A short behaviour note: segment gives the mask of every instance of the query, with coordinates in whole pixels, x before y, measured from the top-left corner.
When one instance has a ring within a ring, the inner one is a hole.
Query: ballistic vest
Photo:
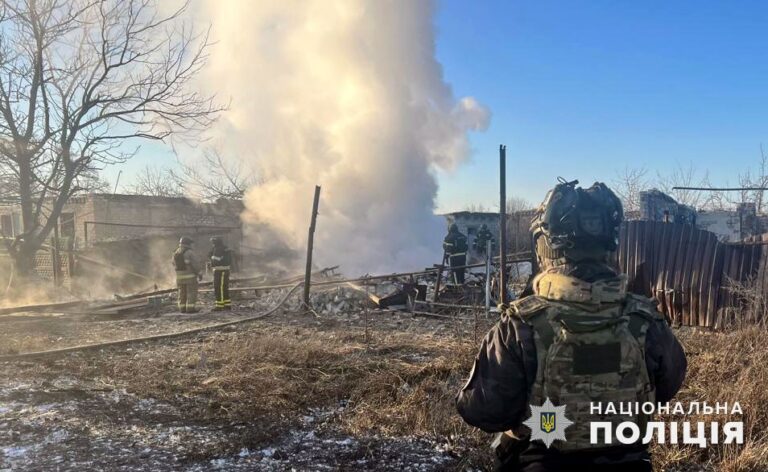
[[[645,360],[645,337],[650,324],[662,318],[649,298],[626,293],[626,276],[591,283],[557,273],[543,273],[534,279],[534,295],[511,303],[512,313],[532,328],[537,361],[535,379],[530,388],[529,396],[531,405],[543,405],[547,397],[556,406],[566,405],[565,416],[574,423],[565,430],[566,441],[555,441],[551,447],[564,451],[598,449],[620,445],[615,438],[615,427],[626,421],[637,423],[642,432],[650,418],[646,415],[605,414],[607,403],[613,403],[618,411],[620,404],[641,405],[645,402],[655,402],[655,391],[650,381]],[[590,422],[607,422],[612,424],[612,443],[590,444]],[[592,413],[591,405],[601,403],[603,411]]]

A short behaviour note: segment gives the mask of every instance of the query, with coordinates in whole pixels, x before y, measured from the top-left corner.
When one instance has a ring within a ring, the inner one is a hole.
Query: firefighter
[[[198,281],[202,279],[202,275],[200,271],[199,266],[191,250],[193,242],[191,238],[185,236],[180,238],[179,245],[173,256],[173,261],[176,271],[176,277],[178,292],[178,308],[181,313],[194,313],[198,311],[196,307],[198,285]]]
[[[494,239],[492,233],[488,228],[486,224],[482,224],[478,231],[478,232],[473,244],[473,248],[477,254],[486,255],[487,243],[489,240],[492,245]]]
[[[229,285],[232,261],[232,251],[226,247],[221,237],[216,236],[211,238],[212,248],[208,255],[210,265],[213,272],[213,281],[215,297],[215,311],[227,310],[231,310],[231,302],[229,292]]]
[[[449,259],[453,281],[456,284],[463,284],[464,280],[466,260],[466,254],[468,247],[466,236],[460,232],[456,224],[452,223],[449,228],[449,231],[444,240],[443,246],[445,253]]]

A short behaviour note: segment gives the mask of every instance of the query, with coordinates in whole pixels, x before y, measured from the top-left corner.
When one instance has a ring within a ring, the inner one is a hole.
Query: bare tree
[[[474,204],[469,204],[465,209],[465,211],[472,212],[481,212],[479,213],[491,211],[490,210],[482,204],[478,204],[472,203]]]
[[[647,169],[642,167],[640,168],[631,168],[627,166],[621,172],[617,172],[612,184],[612,188],[621,200],[625,211],[630,212],[635,212],[640,210],[640,192],[647,190],[649,187],[649,183],[647,179]]]
[[[523,197],[513,197],[507,200],[506,206],[507,218],[507,233],[508,237],[507,246],[512,253],[526,251],[531,249],[530,228],[532,213],[531,211],[536,207]]]
[[[192,138],[210,125],[222,108],[213,102],[213,97],[204,96],[192,90],[190,84],[206,62],[209,45],[207,32],[198,33],[182,20],[187,4],[168,15],[159,15],[155,0],[3,0],[0,11],[0,174],[11,174],[19,183],[15,192],[20,204],[24,231],[7,247],[22,275],[30,272],[34,254],[52,231],[67,200],[93,181],[93,175],[104,166],[124,162],[135,153],[127,147],[132,139],[162,140],[176,133],[185,133]]]
[[[754,173],[751,169],[747,169],[744,173],[739,175],[739,186],[745,188],[755,188],[760,189],[768,186],[768,158],[764,151],[762,143],[760,146],[760,160]],[[754,203],[758,214],[763,212],[765,201],[765,190],[742,190],[739,194],[740,199],[737,203]]]
[[[170,170],[166,169],[162,169],[155,166],[147,165],[135,176],[134,183],[126,189],[130,194],[164,197],[181,197],[184,195],[183,188],[170,175]]]
[[[531,202],[526,199],[522,197],[516,197],[514,196],[507,199],[506,206],[506,211],[508,215],[509,215],[534,209],[535,205],[531,204]]]
[[[202,162],[192,163],[186,163],[179,160],[179,170],[170,169],[168,174],[178,187],[184,188],[187,192],[195,195],[206,201],[214,201],[221,198],[238,200],[242,199],[247,189],[261,182],[253,171],[245,167],[240,159],[231,161],[222,156],[220,152],[214,149],[207,149],[203,155]]]
[[[709,207],[713,199],[712,192],[694,190],[674,189],[674,187],[710,187],[708,172],[705,170],[701,176],[698,170],[691,162],[686,168],[679,164],[668,174],[657,173],[659,189],[674,198],[678,203],[697,208]]]

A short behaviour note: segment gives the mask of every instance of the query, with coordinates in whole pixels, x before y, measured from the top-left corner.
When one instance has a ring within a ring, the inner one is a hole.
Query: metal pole
[[[486,246],[486,265],[485,296],[485,310],[486,318],[489,318],[490,312],[491,286],[491,270],[492,248],[492,243],[489,239]]]
[[[321,187],[316,185],[314,194],[313,207],[311,216],[311,220],[308,232],[307,254],[306,259],[306,266],[304,283],[303,302],[306,307],[310,307],[309,300],[311,280],[312,259],[314,235],[316,224],[316,219],[318,214],[318,210]]]
[[[499,238],[500,250],[500,288],[499,303],[506,306],[507,300],[507,295],[506,291],[507,281],[507,271],[506,267],[507,251],[506,210],[506,145],[500,145],[500,205],[499,212],[500,234]]]

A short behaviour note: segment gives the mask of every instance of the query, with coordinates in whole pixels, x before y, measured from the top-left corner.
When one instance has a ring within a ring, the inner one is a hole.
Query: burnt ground
[[[483,469],[490,463],[486,448],[490,438],[462,424],[452,408],[453,397],[469,369],[478,334],[487,329],[487,323],[415,317],[407,313],[365,310],[358,302],[318,304],[327,308],[316,315],[301,312],[291,303],[270,317],[202,334],[41,359],[0,362],[0,470],[410,470],[417,471]],[[0,354],[43,350],[178,331],[253,315],[275,305],[279,292],[258,299],[237,302],[233,312],[180,315],[169,307],[154,312],[142,311],[107,320],[92,315],[21,316],[2,319]]]

